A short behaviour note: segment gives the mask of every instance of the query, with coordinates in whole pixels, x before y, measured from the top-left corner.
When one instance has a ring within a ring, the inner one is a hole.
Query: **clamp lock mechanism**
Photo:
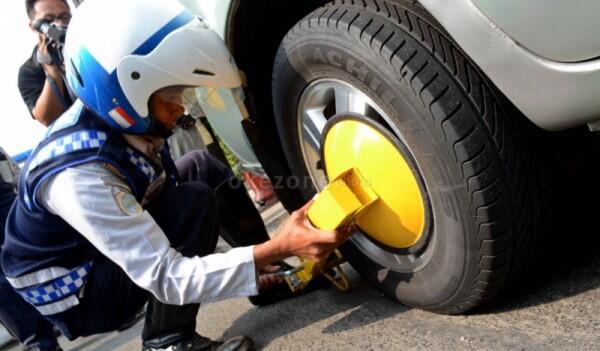
[[[367,181],[356,168],[351,168],[343,172],[325,187],[316,197],[308,212],[308,217],[311,223],[316,227],[323,230],[333,231],[343,227],[354,226],[356,217],[378,200],[378,196],[369,185]],[[350,290],[350,284],[340,265],[347,262],[337,248],[326,260],[320,262],[300,258],[301,264],[295,268],[277,273],[277,275],[285,279],[290,289],[295,292],[307,287],[311,280],[320,275],[324,276],[339,290],[343,292]]]

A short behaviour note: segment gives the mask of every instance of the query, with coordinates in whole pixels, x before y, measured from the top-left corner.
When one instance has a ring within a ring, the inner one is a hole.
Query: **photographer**
[[[19,89],[23,99],[30,111],[31,116],[47,127],[72,104],[72,99],[69,94],[64,79],[64,64],[61,51],[64,38],[64,33],[71,17],[70,10],[65,0],[26,0],[26,8],[30,21],[29,25],[32,30],[38,33],[38,43],[35,47],[31,56],[21,67],[19,71],[18,82]]]

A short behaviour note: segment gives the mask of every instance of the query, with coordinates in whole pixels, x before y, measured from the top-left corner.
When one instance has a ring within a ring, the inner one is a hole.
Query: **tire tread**
[[[478,268],[472,275],[461,295],[452,304],[436,306],[429,309],[446,313],[461,313],[488,300],[502,291],[507,284],[516,279],[538,234],[540,217],[537,210],[540,206],[534,167],[527,163],[521,136],[528,127],[521,116],[423,8],[416,1],[396,0],[377,0],[359,1],[337,0],[309,15],[290,31],[283,43],[314,30],[337,30],[353,37],[393,66],[399,80],[408,85],[439,127],[444,138],[454,151],[455,161],[466,183],[477,230],[478,250],[475,254]],[[445,84],[442,75],[449,75],[455,84]],[[417,43],[407,40],[403,35],[409,36]],[[312,28],[311,23],[320,28]],[[400,29],[404,34],[398,35]]]

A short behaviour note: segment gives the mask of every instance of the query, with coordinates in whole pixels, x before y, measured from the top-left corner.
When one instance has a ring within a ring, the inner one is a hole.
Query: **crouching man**
[[[246,240],[246,244],[222,254],[214,254],[219,218],[218,193],[232,191],[227,184],[231,175],[225,167],[205,153],[195,152],[173,163],[165,146],[165,139],[185,110],[196,89],[240,86],[239,75],[224,45],[217,35],[174,0],[149,1],[86,0],[73,15],[67,36],[65,58],[68,84],[80,99],[50,127],[46,137],[35,149],[22,170],[17,201],[10,211],[2,257],[2,267],[10,283],[20,295],[71,339],[118,329],[148,301],[148,306],[142,338],[144,350],[248,350],[253,348],[251,338],[239,337],[223,342],[209,340],[197,334],[195,322],[199,304],[236,297],[256,295],[276,282],[260,273],[272,269],[271,263],[293,255],[321,260],[349,236],[347,232],[324,232],[311,227],[306,217],[307,205],[292,214],[279,233],[272,240]],[[227,213],[227,221],[236,223],[241,215],[234,210]],[[219,95],[203,94],[218,103]]]

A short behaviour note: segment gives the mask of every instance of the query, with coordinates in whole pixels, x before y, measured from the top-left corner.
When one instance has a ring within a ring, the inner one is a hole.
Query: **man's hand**
[[[292,256],[297,256],[312,260],[319,261],[328,257],[331,252],[351,235],[352,230],[348,228],[331,232],[319,230],[311,225],[307,217],[307,213],[308,209],[313,202],[311,201],[298,210],[292,213],[278,234],[270,240],[262,244],[256,245],[254,249],[255,264],[258,270],[274,261],[283,259]]]
[[[292,255],[297,256],[316,261],[324,260],[338,246],[350,236],[350,230],[340,230],[331,232],[320,230],[312,226],[307,216],[307,212],[312,202],[312,201],[293,213],[284,225],[279,234],[279,235],[272,240],[280,240],[281,244],[285,251]]]
[[[45,126],[49,125],[61,115],[65,109],[63,105],[63,97],[57,95],[47,79],[32,111],[33,117]],[[62,77],[60,68],[56,65],[52,63],[52,59],[49,50],[49,46],[47,41],[41,34],[37,52],[37,59],[42,66],[47,76],[53,79],[60,93],[65,96],[66,91]]]
[[[43,66],[44,70],[48,73],[55,73],[60,77],[60,71],[59,67],[62,68],[65,64],[62,62],[58,62],[58,56],[56,52],[57,48],[53,47],[53,42],[48,39],[42,35],[40,35],[36,54],[36,58],[39,63]]]

